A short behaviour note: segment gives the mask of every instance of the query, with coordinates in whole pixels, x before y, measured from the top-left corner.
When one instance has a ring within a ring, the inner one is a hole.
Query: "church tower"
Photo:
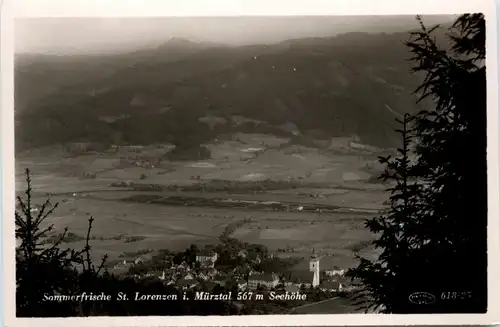
[[[319,285],[320,283],[320,266],[319,268],[320,259],[314,252],[314,247],[313,249],[313,253],[311,256],[310,262],[309,269],[313,274],[312,286],[315,287]]]

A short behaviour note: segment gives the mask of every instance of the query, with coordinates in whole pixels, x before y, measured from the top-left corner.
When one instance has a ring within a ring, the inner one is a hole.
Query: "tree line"
[[[359,257],[359,265],[348,272],[351,277],[362,282],[365,288],[359,294],[362,308],[390,313],[486,313],[487,287],[487,185],[486,162],[486,94],[485,39],[485,23],[483,14],[464,14],[457,19],[447,33],[451,48],[443,49],[437,45],[432,33],[440,26],[427,29],[419,16],[421,31],[413,32],[406,45],[410,48],[414,65],[413,72],[424,75],[423,83],[415,92],[420,95],[420,100],[430,99],[434,106],[412,115],[408,114],[398,121],[402,127],[396,131],[401,137],[401,146],[396,157],[381,157],[379,161],[387,167],[381,178],[388,183],[390,210],[385,214],[366,221],[366,227],[378,236],[372,244],[382,252],[375,261]],[[425,294],[425,302],[415,300],[416,294]]]

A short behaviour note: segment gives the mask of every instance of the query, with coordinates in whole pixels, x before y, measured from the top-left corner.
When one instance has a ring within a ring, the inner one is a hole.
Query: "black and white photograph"
[[[19,318],[64,317],[306,315],[367,314],[486,314],[493,309],[488,300],[488,258],[487,89],[486,12],[479,11],[448,14],[243,16],[141,17],[55,17],[15,18],[14,27],[15,213],[5,219],[15,218],[15,315]]]

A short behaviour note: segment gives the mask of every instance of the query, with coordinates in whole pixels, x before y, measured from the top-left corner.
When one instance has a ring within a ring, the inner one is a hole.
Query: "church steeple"
[[[320,281],[320,266],[319,268],[320,261],[319,257],[315,254],[315,250],[313,247],[313,249],[309,263],[309,271],[313,272],[313,279],[312,283],[313,287],[315,287],[319,285]]]

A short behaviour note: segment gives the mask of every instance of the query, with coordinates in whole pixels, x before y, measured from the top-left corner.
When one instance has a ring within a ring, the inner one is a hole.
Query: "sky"
[[[248,17],[165,17],[153,18],[149,17],[123,18],[108,17],[98,18],[94,17],[68,18],[18,18],[15,22],[15,53],[73,54],[82,53],[109,53],[129,51],[140,48],[156,46],[165,42],[172,37],[186,38],[192,41],[219,43],[233,45],[241,45],[259,43],[274,43],[293,38],[333,36],[340,33],[353,32],[386,32],[405,31],[418,27],[414,16],[316,16]],[[454,16],[428,15],[423,17],[428,25],[452,21]]]

